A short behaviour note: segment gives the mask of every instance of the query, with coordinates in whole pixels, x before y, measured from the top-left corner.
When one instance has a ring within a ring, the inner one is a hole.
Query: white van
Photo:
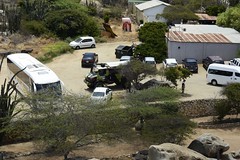
[[[214,64],[210,64],[207,70],[207,76],[206,74],[207,82],[212,84],[213,85],[226,85],[230,83],[240,83],[240,67],[236,66],[222,64],[218,64],[212,63]]]

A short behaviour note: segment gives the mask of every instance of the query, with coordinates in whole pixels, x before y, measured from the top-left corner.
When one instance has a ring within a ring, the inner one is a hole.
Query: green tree
[[[198,18],[191,10],[184,6],[178,5],[174,6],[169,6],[165,7],[163,12],[162,14],[158,14],[157,17],[162,17],[166,19],[167,19],[167,23],[170,24],[174,23],[175,22],[181,22],[181,20],[184,24],[185,23],[189,20],[197,20]]]
[[[185,79],[191,76],[192,74],[189,70],[181,67],[168,67],[170,68],[166,68],[164,74],[167,80],[171,81],[176,87],[177,85],[177,80]]]
[[[234,28],[235,30],[240,31],[240,18],[239,20],[240,14],[240,5],[239,5],[235,7],[231,7],[229,8],[224,12],[220,14],[219,15],[217,19],[217,25],[221,26],[226,27]]]
[[[165,37],[165,32],[167,31],[167,27],[165,23],[157,22],[151,22],[149,23],[145,23],[144,26],[141,27],[139,31],[139,39],[142,43],[136,47],[135,53],[139,54],[144,57],[149,56],[155,57],[155,58],[157,62],[161,62],[163,59],[167,57],[167,49]]]
[[[126,65],[122,65],[121,68],[121,73],[125,78],[126,76],[127,81],[133,84],[133,85],[136,89],[140,89],[141,88],[140,81],[144,79],[145,78],[149,75],[153,75],[157,74],[157,69],[154,67],[148,64],[142,63],[141,61],[137,60],[132,60]]]
[[[89,17],[83,12],[80,10],[66,9],[68,10],[62,10],[49,12],[46,16],[46,18],[44,19],[46,27],[54,33],[59,37],[61,38],[74,37],[78,35],[98,36],[100,32],[97,25],[95,21]]]
[[[225,87],[224,88],[222,92],[222,94],[226,96],[228,101],[228,105],[231,109],[235,110],[237,114],[240,113],[240,94],[239,90],[240,88],[240,84],[238,83],[232,83],[230,84]]]
[[[225,6],[221,5],[213,5],[215,6],[210,6],[206,8],[206,13],[209,15],[214,16],[218,16],[219,13],[225,12],[226,8]]]
[[[43,20],[44,17],[49,10],[50,2],[46,0],[21,0],[20,2],[19,0],[19,5],[21,8],[22,12],[24,15],[24,19],[31,20],[39,20],[37,21]]]
[[[149,145],[152,143],[161,143],[168,142],[179,143],[191,133],[194,126],[194,124],[184,117],[179,114],[176,105],[169,104],[158,106],[140,106],[120,108],[116,106],[115,107],[113,102],[101,105],[94,105],[86,101],[86,97],[80,97],[76,95],[66,95],[62,97],[61,101],[50,98],[44,98],[44,95],[35,95],[25,101],[32,106],[30,110],[25,111],[24,115],[28,117],[26,122],[26,120],[19,119],[18,123],[12,123],[12,130],[18,130],[23,128],[26,130],[25,135],[29,134],[31,139],[36,143],[36,146],[45,151],[62,155],[67,159],[69,154],[72,150],[90,143],[94,142],[114,140],[122,140],[130,142],[140,138],[145,143]],[[138,136],[137,132],[132,129],[140,116],[143,116],[145,121],[141,137]],[[161,94],[166,96],[162,100],[167,98],[166,94],[162,90]],[[39,99],[41,97],[45,100],[39,103]],[[168,92],[166,93],[170,94],[173,92]]]
[[[11,9],[7,9],[6,12],[5,10],[8,24],[8,29],[12,35],[13,32],[14,33],[18,31],[20,27],[21,18],[21,14],[19,8],[9,8]]]

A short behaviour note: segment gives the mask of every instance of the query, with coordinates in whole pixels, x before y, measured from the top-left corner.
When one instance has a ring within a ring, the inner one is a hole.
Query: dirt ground
[[[115,60],[114,48],[118,45],[123,44],[130,45],[134,42],[138,42],[136,29],[137,27],[135,24],[132,28],[132,32],[125,32],[121,30],[121,23],[110,22],[113,31],[119,36],[113,39],[107,38],[108,43],[97,44],[97,47],[93,49],[84,49],[75,51],[71,54],[65,54],[61,56],[54,59],[52,63],[45,64],[50,68],[57,74],[64,83],[66,92],[70,92],[78,94],[91,94],[87,87],[82,81],[85,75],[89,72],[89,68],[81,68],[80,60],[84,52],[89,51],[97,52],[99,55],[99,61],[103,62]],[[140,150],[147,149],[150,147],[145,145],[140,142],[136,142],[131,144],[124,142],[117,142],[115,143],[102,143],[89,145],[78,149],[72,152],[70,156],[94,157],[96,158],[117,157],[125,155],[130,155]],[[194,135],[185,141],[185,146],[188,146],[193,139],[199,136],[204,133],[211,133],[220,137],[225,140],[225,142],[230,144],[229,152],[231,151],[235,151],[240,149],[240,127],[233,127],[235,128],[219,129],[205,129],[197,128]],[[28,143],[12,144],[13,145],[0,146],[0,152],[2,151],[18,153],[22,153],[26,154],[30,152],[36,151],[32,142],[26,142]],[[187,101],[191,98],[201,98],[210,97],[210,92],[215,98],[218,94],[221,88],[211,87],[206,93],[202,91],[202,86],[193,91],[186,87],[186,92],[190,93],[194,96],[187,97]],[[62,157],[48,157],[41,155],[35,155],[33,156],[21,156],[14,159],[19,160],[59,160],[64,158]],[[3,80],[6,75],[6,62],[4,62],[2,71],[0,74],[0,84],[2,84]],[[195,75],[191,78],[195,80],[190,80],[185,84],[190,85],[200,78],[201,72],[197,75]],[[194,119],[194,121],[200,122],[205,121],[209,121],[213,117],[205,117],[203,118]],[[121,94],[120,91],[116,91],[116,94]],[[35,50],[34,54],[38,54]],[[32,47],[29,44],[28,47]],[[202,73],[204,76],[204,71]]]

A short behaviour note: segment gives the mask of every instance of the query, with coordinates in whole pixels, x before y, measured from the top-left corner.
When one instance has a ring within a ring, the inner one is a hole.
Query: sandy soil
[[[134,27],[132,32],[123,32],[121,29],[121,23],[112,24],[113,31],[119,36],[114,39],[108,39],[108,43],[97,44],[97,47],[93,49],[87,49],[77,50],[70,54],[65,54],[61,56],[54,59],[52,63],[45,64],[50,68],[57,74],[64,83],[66,92],[69,92],[77,94],[83,94],[85,95],[91,92],[83,82],[84,76],[89,72],[89,68],[81,68],[81,64],[80,61],[82,57],[82,54],[89,51],[99,53],[99,62],[114,61],[118,61],[115,57],[114,50],[119,44],[131,45],[132,41],[137,42],[137,35],[135,30],[136,26]],[[117,157],[123,155],[128,155],[134,153],[139,150],[146,149],[150,147],[138,142],[130,144],[122,142],[120,143],[103,143],[92,145],[87,146],[74,151],[71,155],[74,156],[85,156],[98,158],[109,157]],[[210,98],[216,98],[220,96],[221,87],[215,87],[206,85],[205,76],[205,70],[200,70],[198,74],[193,75],[186,83],[186,93],[190,96],[186,97],[183,97],[183,100],[195,99]],[[231,147],[229,151],[240,150],[240,127],[234,127],[236,128],[220,129],[203,129],[197,128],[195,134],[185,142],[186,146],[195,138],[204,133],[211,133],[220,137],[230,144]],[[35,150],[33,144],[30,142],[24,143],[3,146],[0,147],[0,151],[5,151],[17,153],[27,153]],[[47,157],[40,155],[34,155],[36,156],[19,157],[15,159],[22,160],[30,160],[34,159],[55,160],[62,159],[62,157]],[[2,71],[0,74],[0,83],[1,85],[7,74],[6,67],[6,63],[4,60]],[[193,119],[198,122],[202,121],[211,120],[212,116],[199,119]],[[125,91],[114,91],[114,94],[120,94]],[[161,63],[157,66],[160,67]]]

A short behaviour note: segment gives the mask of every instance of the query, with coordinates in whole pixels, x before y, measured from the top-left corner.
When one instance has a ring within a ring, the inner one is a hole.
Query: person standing
[[[187,80],[183,79],[182,84],[182,94],[184,94],[185,88],[185,81]]]

